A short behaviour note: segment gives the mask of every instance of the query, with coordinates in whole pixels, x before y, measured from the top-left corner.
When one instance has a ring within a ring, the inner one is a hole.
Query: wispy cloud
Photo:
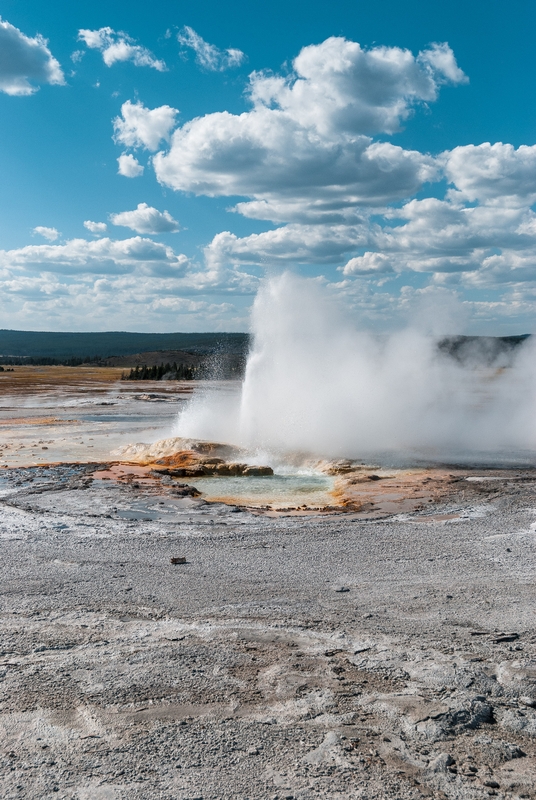
[[[33,229],[33,233],[41,236],[51,242],[55,241],[59,238],[60,234],[56,228],[43,226],[37,226]]]
[[[83,222],[84,227],[92,233],[96,235],[105,233],[107,231],[107,227],[106,223],[100,222],[96,222],[89,220]]]
[[[184,26],[177,36],[177,39],[182,46],[192,49],[195,53],[195,58],[197,63],[204,68],[211,71],[222,71],[239,66],[245,61],[246,57],[241,50],[233,48],[222,50],[215,46],[207,42],[194,30],[188,26]]]
[[[134,39],[124,32],[117,32],[109,27],[104,27],[97,30],[80,29],[78,33],[78,40],[84,42],[88,48],[100,50],[104,63],[109,67],[118,62],[130,61],[140,67],[147,66],[162,72],[167,69],[164,61],[158,59],[146,48],[136,43]]]

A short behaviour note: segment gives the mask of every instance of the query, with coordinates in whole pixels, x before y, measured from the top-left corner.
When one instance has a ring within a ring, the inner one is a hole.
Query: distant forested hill
[[[145,333],[111,332],[83,333],[18,331],[1,329],[0,334],[0,358],[43,358],[56,360],[106,358],[113,356],[123,356],[147,351],[168,350],[178,350],[202,354],[222,352],[240,355],[247,353],[250,337],[245,333]]]
[[[245,362],[251,337],[245,333],[145,333],[111,332],[83,333],[14,331],[2,329],[0,333],[0,364],[32,363],[37,364],[66,363],[75,366],[82,363],[95,362],[110,366],[152,366],[167,362],[197,367],[211,363],[224,366],[224,372],[239,373]],[[499,337],[471,336],[449,336],[439,339],[436,344],[439,352],[465,365],[507,366],[511,364],[517,350],[528,339],[528,335]]]

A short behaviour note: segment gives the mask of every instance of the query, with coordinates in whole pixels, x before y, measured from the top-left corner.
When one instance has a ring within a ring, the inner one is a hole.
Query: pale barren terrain
[[[536,798],[536,473],[530,469],[470,469],[458,465],[397,471],[371,464],[337,477],[332,512],[307,511],[283,512],[206,501],[188,490],[196,481],[141,466],[119,464],[109,451],[133,441],[155,442],[168,435],[179,404],[189,396],[192,386],[126,385],[117,381],[119,371],[36,371],[2,374],[0,386],[0,511],[2,631],[1,650],[0,764],[3,798],[149,799],[238,798]]]

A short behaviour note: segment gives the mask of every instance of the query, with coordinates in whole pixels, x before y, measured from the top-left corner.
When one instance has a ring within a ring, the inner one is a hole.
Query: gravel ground
[[[172,487],[151,490],[91,479],[92,465],[64,465],[51,468],[7,469],[0,472],[1,608],[0,677],[0,766],[3,798],[72,798],[78,800],[160,800],[294,798],[523,798],[536,798],[536,473],[513,470],[490,487],[474,482],[458,497],[415,513],[368,520],[350,514],[273,518],[174,494]],[[186,564],[171,564],[171,557],[186,557]]]

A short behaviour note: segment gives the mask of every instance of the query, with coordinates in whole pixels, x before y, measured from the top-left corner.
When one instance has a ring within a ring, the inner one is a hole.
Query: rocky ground
[[[172,483],[117,482],[93,477],[101,465],[65,465],[0,471],[0,590],[2,618],[0,652],[0,765],[3,798],[117,800],[372,798],[535,798],[536,790],[536,474],[530,471],[480,472],[457,470],[450,489],[403,513],[270,516],[181,494]],[[186,558],[186,564],[171,564],[171,558]]]

